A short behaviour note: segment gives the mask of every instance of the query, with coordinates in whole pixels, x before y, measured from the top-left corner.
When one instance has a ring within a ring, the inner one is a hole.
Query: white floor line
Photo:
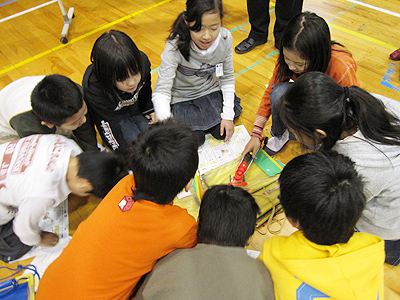
[[[57,0],[53,0],[42,4],[29,9],[13,15],[7,17],[2,19],[0,19],[0,23],[1,23],[8,20],[12,19],[19,16],[30,12],[40,8],[56,2],[57,2]]]
[[[379,7],[364,3],[365,2],[354,0],[347,0],[347,1],[370,8],[387,14],[392,15],[396,17],[400,18],[400,14],[395,12],[390,11]]]

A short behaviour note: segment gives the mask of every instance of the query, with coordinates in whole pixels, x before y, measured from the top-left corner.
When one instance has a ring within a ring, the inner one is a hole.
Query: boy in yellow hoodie
[[[331,151],[310,153],[295,158],[286,165],[280,176],[280,199],[288,220],[293,226],[300,229],[288,237],[276,236],[269,239],[264,243],[260,258],[270,271],[273,279],[276,299],[282,299],[289,300],[322,298],[337,299],[355,299],[370,300],[383,299],[383,282],[384,242],[379,237],[366,233],[354,232],[355,225],[360,217],[365,205],[362,178],[358,175],[353,166],[353,162],[346,156]]]

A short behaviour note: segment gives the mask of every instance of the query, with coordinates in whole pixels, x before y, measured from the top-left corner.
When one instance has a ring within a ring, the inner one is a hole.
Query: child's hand
[[[155,124],[157,122],[156,113],[154,112],[150,114],[145,116],[149,121],[148,125],[149,124]]]
[[[51,232],[42,231],[40,235],[41,235],[41,240],[39,244],[37,244],[38,246],[47,247],[52,247],[56,245],[58,243],[59,239],[58,235]]]
[[[243,159],[245,155],[249,152],[250,152],[254,153],[252,155],[254,159],[260,147],[260,139],[257,137],[253,136],[252,135],[250,140],[245,147],[245,148],[241,155],[241,159]]]
[[[229,141],[232,136],[234,132],[234,124],[232,120],[227,120],[223,119],[221,121],[220,130],[220,134],[221,136],[224,134],[224,130],[226,134],[225,141],[225,142]]]

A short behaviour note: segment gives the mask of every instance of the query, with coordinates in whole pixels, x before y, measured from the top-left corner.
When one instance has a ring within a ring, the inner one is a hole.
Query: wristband
[[[251,136],[257,137],[257,138],[261,139],[262,137],[263,128],[256,126],[255,127],[254,125],[253,130],[251,134]]]

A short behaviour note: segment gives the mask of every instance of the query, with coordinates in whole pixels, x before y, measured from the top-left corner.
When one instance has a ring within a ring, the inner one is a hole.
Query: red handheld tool
[[[251,153],[250,152],[245,155],[245,156],[241,162],[240,162],[234,175],[231,179],[230,185],[239,186],[244,186],[248,183],[244,181],[244,176],[253,161],[253,158]]]

